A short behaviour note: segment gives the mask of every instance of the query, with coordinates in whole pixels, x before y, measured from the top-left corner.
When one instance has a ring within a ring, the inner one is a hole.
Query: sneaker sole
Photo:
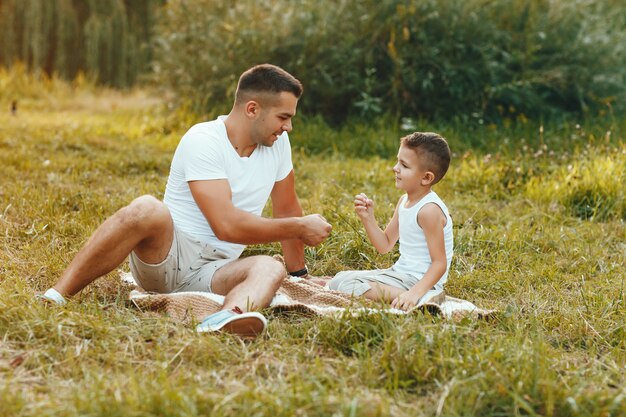
[[[244,317],[230,322],[223,326],[221,330],[238,336],[245,339],[254,339],[265,329],[265,324],[262,320],[257,317]]]

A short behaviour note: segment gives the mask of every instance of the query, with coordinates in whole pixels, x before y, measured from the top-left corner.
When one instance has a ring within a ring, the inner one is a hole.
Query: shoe
[[[254,339],[263,331],[267,323],[265,317],[261,314],[257,312],[242,312],[240,308],[236,307],[231,310],[222,310],[207,317],[195,328],[198,333],[209,332],[225,331],[239,336],[245,339]]]
[[[38,294],[34,297],[46,303],[53,304],[62,305],[66,305],[67,301],[63,296],[54,289],[50,288],[43,294]]]

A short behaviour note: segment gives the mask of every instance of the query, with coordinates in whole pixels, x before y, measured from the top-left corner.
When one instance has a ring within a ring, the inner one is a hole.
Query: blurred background
[[[146,84],[168,93],[174,103],[201,115],[212,116],[229,111],[239,74],[252,65],[267,62],[279,65],[296,75],[306,87],[299,110],[307,117],[317,117],[334,127],[354,118],[378,118],[411,124],[418,120],[505,125],[530,120],[553,121],[594,117],[621,117],[626,107],[626,2],[620,0],[166,0],[0,0],[0,67],[18,68],[40,77],[58,77],[69,80],[85,78],[98,84],[123,89]],[[9,82],[2,86],[4,99],[13,94]]]

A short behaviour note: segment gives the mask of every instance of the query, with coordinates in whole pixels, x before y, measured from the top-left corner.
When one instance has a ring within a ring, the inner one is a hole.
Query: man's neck
[[[239,156],[244,157],[248,157],[253,153],[257,146],[257,144],[253,143],[251,139],[250,134],[247,128],[248,124],[248,120],[241,120],[235,113],[231,111],[224,121],[228,139]]]

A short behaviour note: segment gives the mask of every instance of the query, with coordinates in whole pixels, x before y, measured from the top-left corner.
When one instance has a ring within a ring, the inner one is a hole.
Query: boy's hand
[[[396,308],[402,310],[407,311],[416,306],[422,296],[410,290],[409,290],[402,293],[392,301],[391,307]]]
[[[373,200],[369,199],[364,193],[359,193],[361,194],[356,195],[354,200],[355,206],[355,211],[358,216],[363,220],[374,217],[374,204]]]

